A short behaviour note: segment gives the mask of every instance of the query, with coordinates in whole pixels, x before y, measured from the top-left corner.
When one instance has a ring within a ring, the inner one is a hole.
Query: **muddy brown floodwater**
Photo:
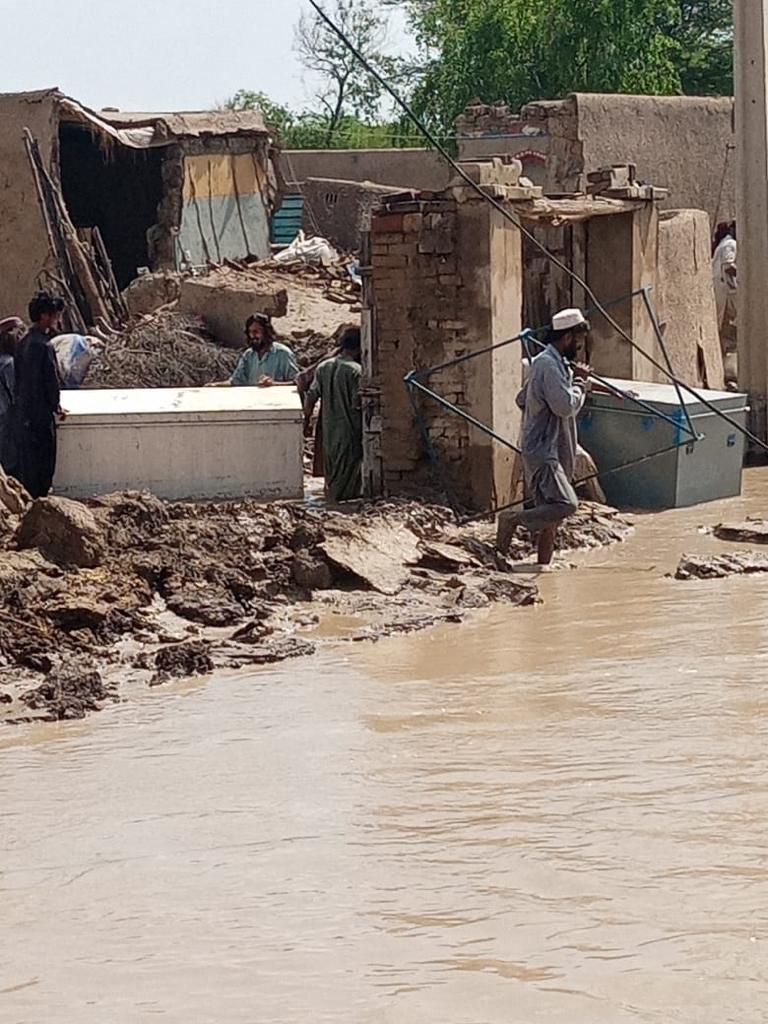
[[[623,546],[583,557],[581,569],[542,578],[543,607],[497,609],[468,624],[337,651],[272,670],[148,692],[85,722],[34,726],[0,737],[0,1019],[6,1024],[127,1024],[154,1020],[185,1024],[503,1024],[540,1021],[561,1024],[750,1024],[768,1019],[768,624],[768,577],[681,583],[668,578],[682,553],[725,549],[696,527],[768,508],[768,470],[748,474],[747,499],[639,520],[636,536]]]

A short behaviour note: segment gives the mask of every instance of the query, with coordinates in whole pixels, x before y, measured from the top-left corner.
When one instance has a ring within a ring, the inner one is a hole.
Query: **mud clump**
[[[214,664],[210,654],[211,645],[204,641],[192,641],[164,647],[149,660],[156,671],[150,682],[151,687],[162,685],[174,679],[188,678],[210,674],[214,669]]]
[[[23,516],[15,538],[18,549],[37,549],[48,559],[60,565],[93,568],[101,564],[106,553],[106,537],[90,510],[81,503],[58,497],[50,497],[35,500]]]
[[[223,593],[215,594],[185,589],[167,598],[167,607],[178,616],[198,624],[213,627],[222,627],[232,625],[241,620],[243,613],[243,606],[229,598]]]
[[[330,567],[326,561],[319,557],[314,556],[305,551],[299,551],[293,558],[291,566],[292,578],[298,587],[311,593],[317,590],[330,590],[333,585],[333,576]]]
[[[722,579],[736,575],[751,575],[768,573],[768,553],[761,551],[754,552],[739,552],[710,556],[695,556],[683,555],[675,574],[676,580],[685,581],[696,579],[703,580]]]
[[[104,704],[115,696],[115,691],[105,685],[100,672],[80,662],[66,662],[59,667],[51,671],[43,683],[21,695],[20,700],[28,709],[44,711],[43,719],[51,721],[81,719],[85,717],[87,712],[100,710]]]

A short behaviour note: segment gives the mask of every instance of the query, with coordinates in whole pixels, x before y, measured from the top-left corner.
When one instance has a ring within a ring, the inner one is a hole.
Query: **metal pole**
[[[663,354],[670,378],[674,379],[674,371],[660,324],[649,295],[650,288],[646,286],[642,291],[642,298],[655,333],[658,343]],[[674,384],[682,411],[692,435],[697,436],[680,386],[675,380]]]

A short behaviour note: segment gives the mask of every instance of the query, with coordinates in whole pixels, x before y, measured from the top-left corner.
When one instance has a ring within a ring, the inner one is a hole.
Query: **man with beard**
[[[229,381],[217,383],[213,386],[243,386],[250,387],[293,386],[300,371],[292,350],[287,346],[278,342],[271,318],[265,314],[257,313],[248,318],[245,328],[246,338],[249,346],[241,357]]]
[[[523,411],[521,454],[529,500],[532,506],[522,511],[507,511],[499,515],[497,547],[504,555],[508,552],[516,526],[522,525],[538,536],[538,564],[546,567],[552,562],[558,525],[578,510],[578,499],[572,484],[577,448],[576,419],[584,405],[589,386],[589,368],[571,364],[578,354],[580,342],[586,338],[590,325],[580,309],[565,309],[554,316],[547,348],[532,363],[527,381],[516,402]]]

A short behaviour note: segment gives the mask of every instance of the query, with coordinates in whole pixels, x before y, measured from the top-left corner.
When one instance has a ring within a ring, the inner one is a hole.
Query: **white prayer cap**
[[[575,328],[580,328],[589,329],[589,324],[581,309],[575,308],[569,308],[558,312],[553,318],[552,325],[552,329],[557,332],[571,330]]]

